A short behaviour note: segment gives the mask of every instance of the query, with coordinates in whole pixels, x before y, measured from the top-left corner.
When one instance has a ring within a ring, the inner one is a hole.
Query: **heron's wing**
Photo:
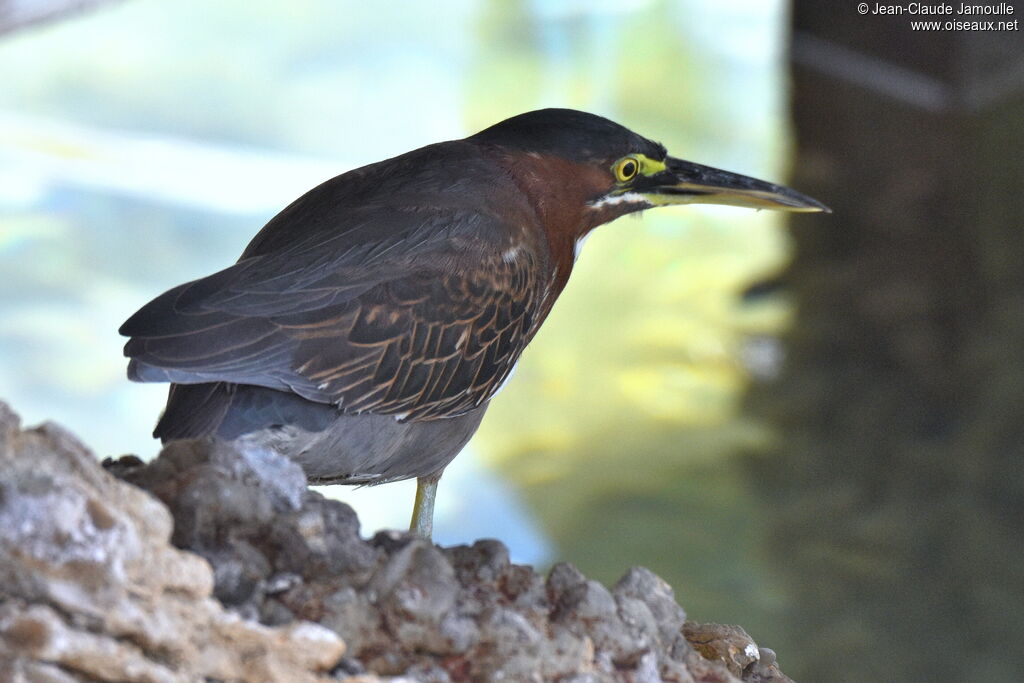
[[[124,349],[130,359],[129,376],[138,381],[170,381],[185,384],[222,381],[291,391],[311,401],[335,404],[344,412],[392,414],[401,419],[415,420],[456,416],[475,408],[495,394],[538,325],[543,296],[536,274],[540,256],[520,246],[508,259],[511,230],[492,219],[474,215],[432,214],[428,218],[405,215],[406,229],[348,231],[344,240],[328,234],[296,242],[295,248],[252,256],[221,272],[173,289],[148,304],[125,323],[120,332],[131,337]]]

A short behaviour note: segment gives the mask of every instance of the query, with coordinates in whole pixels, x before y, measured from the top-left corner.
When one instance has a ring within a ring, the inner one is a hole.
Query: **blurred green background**
[[[511,115],[546,106],[569,106],[605,115],[665,144],[676,156],[783,183],[794,151],[789,120],[789,5],[780,0],[571,2],[456,0],[435,3],[304,0],[288,3],[127,0],[71,19],[0,35],[0,391],[29,424],[50,418],[68,426],[102,456],[132,452],[148,459],[159,449],[148,435],[164,403],[165,387],[128,384],[116,329],[124,319],[158,292],[229,265],[263,223],[302,191],[340,172],[436,141],[464,136]],[[836,594],[827,559],[787,570],[789,547],[801,548],[818,512],[800,501],[823,498],[819,489],[792,492],[787,468],[810,438],[830,453],[829,426],[798,442],[776,403],[781,387],[811,403],[824,384],[776,383],[786,370],[786,338],[801,346],[793,297],[785,287],[766,296],[743,296],[746,289],[786,268],[793,247],[779,215],[728,208],[693,207],[662,210],[600,228],[588,242],[565,293],[471,444],[441,482],[436,538],[444,544],[495,536],[510,544],[514,559],[542,564],[564,559],[609,584],[633,565],[647,565],[671,583],[691,619],[743,624],[760,644],[779,649],[783,671],[820,680],[869,680],[830,671],[800,623],[853,643],[862,658],[893,636],[884,625],[843,630],[844,608],[800,598],[805,584]],[[358,491],[337,487],[324,492],[354,502],[367,532],[405,524],[413,496],[409,483]],[[813,154],[802,159],[804,190],[832,205],[834,167]],[[876,599],[897,584],[883,577],[884,590],[858,583],[850,602]],[[827,241],[838,237],[831,217],[801,223]],[[855,434],[869,434],[885,417],[860,411]],[[884,554],[841,558],[845,566],[885,565]],[[803,513],[772,509],[784,492]],[[923,680],[879,664],[890,680]],[[813,277],[797,293],[821,291]],[[998,401],[1020,399],[1016,384]]]

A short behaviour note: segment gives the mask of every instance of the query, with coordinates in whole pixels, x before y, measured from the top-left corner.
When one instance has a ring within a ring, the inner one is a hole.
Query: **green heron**
[[[277,451],[300,464],[312,483],[372,484],[418,478],[411,530],[430,537],[434,496],[441,473],[476,431],[491,399],[500,391],[568,281],[582,239],[597,226],[624,215],[659,206],[702,202],[801,212],[828,211],[823,204],[788,188],[668,156],[665,147],[602,117],[566,109],[546,109],[515,116],[464,139],[437,143],[336,176],[303,195],[270,220],[248,245],[237,263],[212,275],[173,288],[148,303],[122,325],[130,380],[171,383],[167,404],[153,434],[164,441],[208,436]]]

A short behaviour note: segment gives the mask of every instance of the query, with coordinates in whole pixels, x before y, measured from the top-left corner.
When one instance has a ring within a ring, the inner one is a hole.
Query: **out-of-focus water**
[[[167,288],[229,265],[264,222],[299,193],[334,174],[432,142],[462,136],[510,115],[545,106],[569,106],[604,114],[666,144],[675,155],[758,176],[781,180],[785,156],[782,2],[513,2],[365,3],[310,0],[290,3],[133,0],[63,23],[3,37],[0,48],[0,321],[0,392],[30,423],[52,418],[74,430],[102,456],[131,452],[150,458],[159,447],[148,435],[164,402],[165,387],[128,384],[116,329],[135,309]],[[696,207],[658,212],[605,227],[589,241],[568,289],[471,446],[441,484],[437,538],[442,542],[470,541],[483,535],[503,538],[522,561],[567,559],[610,581],[634,564],[648,564],[673,581],[694,617],[756,624],[775,605],[754,561],[742,483],[730,458],[738,448],[767,439],[764,427],[737,417],[737,403],[748,378],[742,360],[747,338],[766,339],[785,324],[787,310],[777,303],[742,306],[735,295],[746,283],[784,262],[787,246],[774,215]],[[338,495],[355,501],[367,529],[406,523],[412,488],[402,484]]]

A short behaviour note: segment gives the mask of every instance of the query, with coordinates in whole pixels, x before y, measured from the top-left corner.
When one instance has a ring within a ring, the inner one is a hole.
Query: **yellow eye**
[[[620,182],[625,182],[630,180],[636,176],[640,169],[640,163],[638,159],[631,155],[621,159],[613,166],[613,172],[616,178]]]

